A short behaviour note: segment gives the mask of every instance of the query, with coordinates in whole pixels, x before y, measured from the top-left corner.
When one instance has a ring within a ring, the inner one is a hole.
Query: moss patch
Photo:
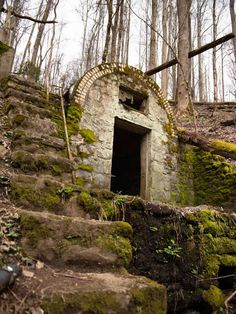
[[[22,237],[26,237],[28,239],[29,243],[32,247],[35,247],[37,244],[39,240],[48,238],[49,233],[49,229],[41,224],[38,220],[31,216],[21,213],[20,215],[21,233]]]
[[[45,181],[43,186],[40,188],[38,188],[33,184],[32,187],[30,183],[18,182],[11,182],[11,196],[15,201],[21,205],[24,205],[29,207],[46,209],[50,211],[56,212],[60,212],[62,209],[61,197],[58,193],[59,185],[55,184],[51,181]]]
[[[69,136],[78,134],[80,129],[79,124],[80,120],[82,116],[82,108],[77,105],[78,104],[72,103],[71,103],[68,108],[67,114],[66,115],[67,127]]]
[[[8,51],[10,48],[7,44],[4,44],[1,40],[0,43],[0,55]]]
[[[118,262],[120,266],[125,266],[126,268],[129,264],[132,258],[132,247],[130,243],[129,239],[127,239],[117,235],[104,235],[106,236],[102,236],[97,239],[96,244],[101,248],[103,248],[117,255],[119,260]]]
[[[236,144],[223,141],[224,140],[215,140],[210,142],[210,146],[220,151],[223,151],[228,152],[232,154],[232,158],[233,156],[236,160]]]
[[[84,139],[84,143],[87,144],[88,144],[92,143],[97,142],[97,138],[92,130],[88,129],[81,129],[80,132],[79,132]]]
[[[81,292],[77,294],[63,296],[63,298],[58,296],[54,296],[51,300],[44,300],[42,307],[46,314],[52,314],[56,313],[58,314],[62,314],[72,309],[82,311],[82,313],[91,313],[104,314],[108,313],[108,309],[117,312],[118,308],[118,303],[115,297],[112,293],[106,292],[94,292],[93,294],[89,293],[83,293]]]
[[[93,171],[93,167],[91,165],[79,164],[75,166],[77,167],[75,168],[89,172],[92,172]]]
[[[230,164],[222,157],[206,152],[202,151],[197,148],[193,148],[181,146],[181,150],[179,172],[179,192],[180,190],[179,203],[186,205],[210,204],[220,206],[224,206],[233,209],[236,203],[236,168]]]
[[[64,173],[65,172],[69,173],[72,172],[73,168],[73,164],[68,159],[61,157],[56,157],[48,156],[44,154],[32,154],[26,151],[20,150],[15,152],[11,155],[12,164],[14,167],[19,168],[24,172],[26,173],[31,172],[38,172],[47,170],[51,172],[53,176],[54,175],[60,175]]]
[[[203,292],[202,297],[203,295],[203,299],[211,305],[213,309],[219,309],[219,308],[224,306],[225,296],[219,288],[213,285],[211,285],[209,289],[209,290]]]

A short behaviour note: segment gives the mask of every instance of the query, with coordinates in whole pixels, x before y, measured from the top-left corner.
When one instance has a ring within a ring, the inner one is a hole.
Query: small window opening
[[[119,89],[119,103],[125,106],[127,106],[139,111],[144,112],[146,105],[147,95],[141,93],[137,91],[135,91],[129,88],[124,86],[120,86]]]

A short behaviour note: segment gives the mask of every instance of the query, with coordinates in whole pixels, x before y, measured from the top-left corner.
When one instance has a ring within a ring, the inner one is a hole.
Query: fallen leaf
[[[36,269],[40,269],[44,268],[44,263],[40,261],[37,261],[36,265]]]
[[[24,269],[22,273],[25,277],[32,278],[34,277],[34,273],[30,271]]]

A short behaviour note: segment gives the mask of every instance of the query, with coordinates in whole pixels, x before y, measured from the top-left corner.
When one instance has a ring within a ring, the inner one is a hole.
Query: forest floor
[[[219,104],[215,105],[214,103],[203,104],[199,103],[194,103],[194,110],[196,125],[191,121],[185,122],[183,126],[188,131],[197,132],[197,134],[209,138],[215,139],[215,138],[234,143],[236,144],[236,103],[229,103]]]

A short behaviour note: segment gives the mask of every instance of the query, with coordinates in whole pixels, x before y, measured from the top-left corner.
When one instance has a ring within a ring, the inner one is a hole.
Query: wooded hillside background
[[[92,67],[102,62],[121,62],[133,65],[144,71],[154,68],[172,59],[177,58],[179,65],[174,65],[153,76],[161,87],[165,95],[170,99],[177,99],[182,96],[181,88],[187,89],[190,97],[195,101],[218,101],[235,100],[236,72],[235,60],[236,56],[236,42],[235,38],[228,41],[188,60],[188,52],[198,48],[229,33],[235,33],[236,24],[235,19],[235,0],[148,0],[144,1],[130,0],[80,0],[76,1],[64,0],[0,0],[0,14],[1,27],[4,31],[6,40],[9,45],[15,48],[15,55],[13,72],[28,75],[44,84],[47,89],[54,90],[57,85],[69,86]]]

